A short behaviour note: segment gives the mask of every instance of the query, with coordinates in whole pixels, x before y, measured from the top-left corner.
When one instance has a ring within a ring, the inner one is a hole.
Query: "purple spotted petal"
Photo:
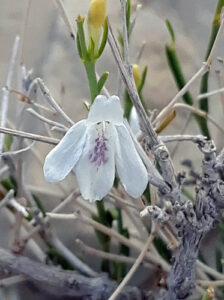
[[[104,128],[103,124],[101,123],[97,125],[93,125],[88,127],[87,138],[85,146],[81,157],[74,169],[76,174],[80,189],[83,198],[92,202],[101,199],[108,194],[113,185],[115,174],[115,163],[114,159],[115,147],[114,148],[115,142],[116,132],[115,127],[111,124],[106,123]]]

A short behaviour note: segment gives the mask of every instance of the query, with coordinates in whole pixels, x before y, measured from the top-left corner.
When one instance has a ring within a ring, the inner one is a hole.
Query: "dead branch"
[[[108,278],[105,274],[101,274],[99,277],[93,278],[86,277],[75,271],[65,271],[53,266],[49,266],[36,262],[26,257],[13,255],[8,251],[0,248],[0,270],[7,270],[12,275],[22,275],[30,282],[45,292],[60,298],[73,297],[80,300],[89,299],[100,300],[104,299],[107,300],[116,288],[117,284]],[[125,287],[116,300],[139,300],[143,299],[143,295],[141,291],[134,287]]]

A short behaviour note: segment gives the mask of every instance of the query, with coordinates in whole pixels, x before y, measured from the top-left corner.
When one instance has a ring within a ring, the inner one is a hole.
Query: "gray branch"
[[[112,52],[116,62],[118,66],[123,80],[125,84],[131,100],[137,111],[142,129],[146,137],[147,141],[148,150],[151,150],[155,158],[158,162],[160,166],[162,171],[162,175],[164,179],[168,185],[164,196],[167,200],[171,199],[173,203],[180,200],[180,190],[178,185],[174,168],[169,152],[167,148],[158,137],[149,118],[148,117],[141,102],[134,80],[132,72],[129,72],[130,65],[126,65],[122,60],[116,40],[113,34],[113,32],[108,19],[108,41]],[[164,191],[161,191],[161,194],[164,194]]]
[[[168,289],[164,294],[162,299],[177,300],[186,299],[191,295],[195,285],[195,276],[196,262],[201,240],[212,227],[214,223],[218,218],[224,207],[224,183],[220,178],[219,172],[215,166],[217,165],[216,149],[213,141],[201,141],[199,144],[199,148],[204,156],[202,163],[202,173],[201,182],[197,185],[196,190],[195,202],[194,204],[190,201],[182,201],[173,205],[172,206],[172,210],[169,211],[171,224],[176,228],[179,241],[179,246],[173,258],[173,264],[167,281]],[[149,214],[153,217],[158,219],[159,213],[155,214],[155,210],[149,207],[144,212]]]
[[[109,279],[105,274],[101,274],[99,277],[91,278],[81,275],[75,271],[68,271],[62,270],[56,267],[50,266],[35,262],[28,258],[23,256],[16,256],[5,250],[0,248],[0,270],[3,271],[7,270],[12,275],[23,275],[27,280],[35,285],[40,289],[47,293],[60,298],[61,299],[67,297],[71,298],[72,297],[82,300],[88,299],[97,300],[107,300],[117,286],[116,282]],[[134,287],[125,287],[116,300],[140,300],[144,298],[141,291]]]

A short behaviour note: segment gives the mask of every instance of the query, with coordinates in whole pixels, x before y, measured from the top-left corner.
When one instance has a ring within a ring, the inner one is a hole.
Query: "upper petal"
[[[96,123],[104,121],[108,121],[116,125],[118,125],[122,124],[123,120],[123,111],[121,106],[119,97],[115,96],[112,96],[108,98],[102,95],[98,95],[95,99],[94,102],[91,107],[90,110],[88,117],[88,122],[91,123]]]
[[[101,199],[108,194],[113,185],[115,174],[115,163],[114,159],[115,153],[114,141],[115,139],[116,131],[113,125],[108,123],[104,124],[105,126],[101,123],[101,124],[89,126],[87,132],[87,137],[85,146],[81,157],[74,169],[76,174],[80,189],[83,198],[92,202]]]
[[[72,169],[79,159],[82,153],[85,141],[86,120],[82,120],[74,125],[70,128],[57,146],[51,151],[50,151],[45,160],[44,167],[44,175],[47,181],[53,183],[63,180],[66,176]]]
[[[116,144],[116,148],[115,161],[117,171],[120,179],[124,187],[128,194],[135,198],[141,196],[145,189],[148,181],[148,174],[146,169],[144,165],[137,152],[131,137],[128,131],[124,125],[116,126],[118,136],[118,140]]]

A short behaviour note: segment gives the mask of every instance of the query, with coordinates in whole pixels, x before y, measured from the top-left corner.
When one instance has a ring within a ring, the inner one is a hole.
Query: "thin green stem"
[[[103,201],[97,201],[96,204],[99,218],[100,218],[102,224],[107,225],[106,218],[106,214],[105,209],[103,203]]]
[[[171,45],[166,45],[165,49],[168,63],[174,78],[179,89],[182,89],[183,87],[186,83],[179,60],[177,56],[176,49]],[[186,92],[183,96],[183,101],[190,105],[193,105],[193,100],[191,94],[188,92]]]
[[[217,34],[220,26],[221,15],[221,11],[224,5],[224,0],[218,0],[217,6],[212,25],[212,28],[210,38],[208,45],[208,47],[206,52],[205,61],[206,61],[209,55],[212,48]],[[207,74],[204,74],[201,81],[200,90],[200,94],[206,93],[208,91],[208,87],[209,73],[205,73]],[[208,98],[206,98],[201,101],[200,102],[200,109],[201,109],[207,112],[209,111]],[[201,120],[202,125],[206,125],[207,127],[207,123],[206,120],[202,119]]]
[[[117,229],[120,234],[127,238],[129,238],[129,233],[127,229],[123,227],[123,222],[121,209],[119,208],[117,208],[118,213],[118,217],[117,221],[118,221],[117,225]],[[121,281],[119,280],[123,279],[126,274],[126,264],[124,263],[117,263],[116,268],[116,280]],[[121,243],[119,245],[119,254],[127,256],[129,256],[129,248]]]
[[[91,98],[91,99],[92,104],[95,98],[98,94],[98,87],[96,74],[95,67],[95,63],[93,62],[85,61],[84,64],[86,70],[89,86]]]
[[[214,17],[212,25],[212,28],[209,42],[208,47],[206,52],[205,61],[207,60],[212,48],[217,34],[220,26],[221,18],[221,12],[224,5],[224,0],[218,0],[218,1]],[[208,83],[209,73],[207,73],[202,77],[200,90],[200,94],[205,93],[207,92],[208,88]],[[208,100],[206,97],[200,104],[200,108],[205,111],[208,112]]]
[[[171,44],[165,46],[166,55],[169,66],[174,78],[178,88],[180,90],[184,87],[186,83],[182,69],[181,64],[179,60],[175,46],[175,37],[173,29],[169,21],[167,19],[166,23],[169,31],[171,35]],[[199,127],[202,134],[206,136],[210,139],[210,135],[209,130],[207,125],[207,121],[199,116],[194,114],[194,117],[197,122]],[[193,105],[193,99],[190,93],[191,92],[186,92],[183,96],[183,101],[189,105]]]
[[[93,216],[93,219],[98,222],[104,225],[104,226],[111,227],[111,225],[107,217],[107,212],[105,209],[103,201],[98,201],[96,202],[97,212],[97,216]],[[103,233],[98,231],[96,231],[97,236],[103,250],[103,251],[108,252],[110,252],[110,237],[109,237]],[[101,268],[103,272],[106,272],[110,274],[110,261],[107,259],[103,259],[102,261]]]
[[[105,21],[103,38],[99,49],[96,55],[94,48],[94,42],[91,38],[89,41],[89,45],[88,49],[87,49],[83,24],[85,19],[78,15],[77,21],[77,25],[78,29],[77,32],[77,46],[80,57],[84,65],[86,72],[90,93],[91,101],[92,105],[97,96],[100,92],[103,87],[108,76],[108,72],[106,72],[100,77],[99,82],[97,79],[95,67],[96,62],[98,58],[102,53],[106,44],[107,40],[108,33],[107,20]],[[92,218],[96,221],[110,228],[112,226],[113,216],[109,214],[109,210],[106,210],[103,201],[96,201],[97,215],[93,215]],[[102,247],[105,252],[110,252],[110,237],[98,231],[96,231],[97,236]],[[110,261],[105,258],[102,262],[102,271],[106,272],[110,274]],[[120,211],[119,220],[119,229],[123,234],[128,237],[128,232],[125,231],[122,226],[122,216]],[[121,250],[119,251],[122,253],[126,250],[129,254],[129,249],[123,245],[120,245]],[[125,271],[125,265],[121,264],[122,268],[121,266],[122,276]]]

